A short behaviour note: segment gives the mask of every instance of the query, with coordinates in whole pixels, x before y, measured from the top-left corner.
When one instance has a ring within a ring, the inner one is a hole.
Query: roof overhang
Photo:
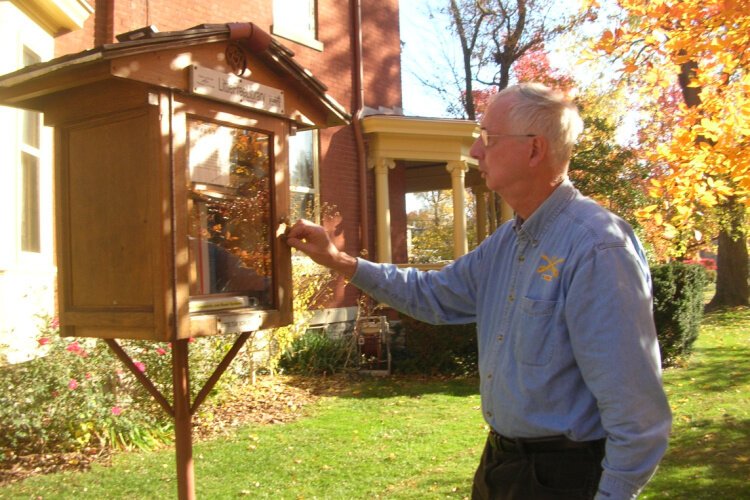
[[[396,115],[370,115],[362,119],[363,131],[370,135],[371,154],[377,157],[407,160],[432,161],[464,161],[476,167],[476,160],[470,156],[469,151],[479,132],[479,128],[475,121],[400,116]]]
[[[300,128],[321,127],[348,124],[352,118],[346,109],[327,93],[327,87],[293,59],[293,53],[252,23],[231,23],[216,25],[203,25],[177,32],[150,33],[143,38],[105,45],[23,68],[15,72],[0,76],[0,104],[43,111],[45,98],[58,92],[93,82],[114,78],[127,79],[189,93],[188,68],[194,64],[209,66],[230,73],[249,74],[261,83],[292,91],[287,98],[295,103],[287,114],[289,119],[297,121]],[[231,44],[245,53],[244,67],[239,68],[224,55]]]
[[[451,188],[451,180],[445,166],[449,162],[464,162],[471,168],[467,175],[467,186],[484,184],[476,169],[478,161],[470,155],[470,150],[479,134],[479,127],[476,122],[468,120],[415,117],[396,115],[368,115],[361,120],[364,133],[368,134],[369,160],[374,163],[378,159],[386,158],[400,161],[406,166],[405,179],[407,192],[415,192]]]

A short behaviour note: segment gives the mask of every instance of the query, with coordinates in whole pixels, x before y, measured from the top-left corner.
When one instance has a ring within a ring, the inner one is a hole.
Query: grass
[[[695,500],[702,499],[750,498],[750,391],[750,308],[713,313],[706,316],[692,356],[684,366],[665,372],[665,386],[672,408],[674,421],[670,446],[656,475],[641,496],[645,499],[678,498]]]
[[[419,498],[452,496],[458,498],[469,496],[472,476],[486,432],[482,418],[476,380],[423,381],[396,378],[370,380],[355,385],[339,396],[325,400],[315,408],[312,415],[290,424],[246,426],[234,439],[198,443],[194,446],[196,490],[197,497],[216,499],[243,497],[285,499]],[[0,498],[117,498],[160,499],[176,497],[174,451],[165,450],[157,452],[117,454],[111,467],[95,465],[91,471],[34,477],[0,489]]]
[[[393,378],[356,383],[337,397],[325,398],[307,417],[291,424],[244,427],[232,440],[218,439],[194,445],[196,490],[198,498],[351,499],[386,498],[390,499],[469,498],[472,479],[486,431],[479,409],[480,403],[475,380],[420,380]],[[641,497],[645,499],[750,498],[750,337],[750,308],[707,315],[692,358],[682,366],[665,371],[665,385],[675,414],[671,446],[657,474]],[[110,467],[95,465],[91,471],[34,477],[0,489],[0,498],[117,498],[160,499],[176,497],[173,450],[116,454]]]

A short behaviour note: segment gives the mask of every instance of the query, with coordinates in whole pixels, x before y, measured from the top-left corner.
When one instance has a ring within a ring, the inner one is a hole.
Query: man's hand
[[[306,220],[298,220],[291,228],[285,237],[288,245],[307,254],[312,260],[319,264],[332,269],[350,279],[356,270],[357,264],[356,258],[338,250],[323,227]]]

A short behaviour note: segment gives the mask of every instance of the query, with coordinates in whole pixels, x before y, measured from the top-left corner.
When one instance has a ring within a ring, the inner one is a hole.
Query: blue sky
[[[429,17],[429,9],[436,13],[438,9],[446,5],[449,0],[401,0],[400,5],[400,26],[402,46],[402,89],[404,114],[418,116],[448,117],[446,110],[447,103],[433,90],[422,85],[414,74],[421,73],[432,81],[439,70],[447,71],[449,67],[448,57],[455,61],[454,66],[459,68],[460,48],[449,32],[449,19],[445,16]],[[576,65],[577,56],[569,51],[560,49],[566,43],[561,40],[556,51],[554,45],[550,47],[550,61],[552,65],[564,68],[580,77],[582,73],[595,77],[595,72],[577,72],[571,67]],[[558,6],[565,9],[577,8],[581,0],[563,0]],[[598,30],[598,26],[590,26],[592,33]]]
[[[405,0],[400,2],[400,26],[402,46],[402,86],[404,111],[406,115],[447,117],[446,104],[435,92],[421,85],[413,73],[420,72],[427,74],[445,65],[445,52],[440,48],[448,43],[447,19],[438,18],[428,19],[428,7],[433,5],[433,10],[442,5],[446,4],[446,0]]]

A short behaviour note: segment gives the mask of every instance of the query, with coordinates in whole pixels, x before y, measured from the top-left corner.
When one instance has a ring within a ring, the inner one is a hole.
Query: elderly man
[[[288,244],[308,254],[314,260],[337,271],[374,298],[420,320],[437,324],[477,323],[482,411],[490,430],[473,485],[473,499],[544,499],[591,498],[612,500],[635,498],[654,472],[667,447],[672,416],[661,384],[660,360],[653,319],[649,269],[641,245],[628,224],[578,192],[566,177],[571,151],[583,124],[574,105],[559,93],[538,84],[522,84],[505,89],[493,98],[481,122],[481,135],[470,150],[489,189],[499,194],[515,211],[515,219],[503,225],[477,248],[439,271],[424,272],[365,261],[337,250],[322,228],[303,220],[295,224],[288,235]]]

